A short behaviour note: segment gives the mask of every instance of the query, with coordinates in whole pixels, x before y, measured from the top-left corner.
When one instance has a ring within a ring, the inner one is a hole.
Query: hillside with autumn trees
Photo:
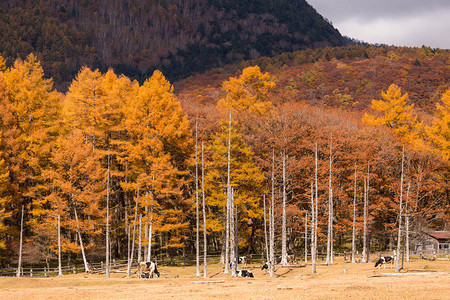
[[[81,67],[86,66],[106,72],[111,67],[118,74],[124,74],[141,82],[150,77],[155,69],[159,69],[169,78],[173,80],[216,67],[262,56],[274,56],[284,52],[321,46],[339,46],[348,43],[337,30],[304,0],[255,0],[251,1],[233,0],[87,0],[83,1],[67,0],[63,1],[47,0],[32,1],[28,0],[0,1],[0,52],[11,65],[16,58],[25,59],[29,53],[34,53],[41,62],[46,75],[52,77],[60,90],[65,90]]]
[[[195,249],[197,203],[204,199],[208,251],[219,256],[224,247],[227,194],[232,193],[237,212],[237,230],[239,253],[260,254],[264,252],[264,205],[273,200],[275,227],[275,252],[280,253],[284,236],[288,253],[303,254],[305,217],[311,216],[311,186],[317,177],[314,193],[318,201],[318,251],[326,252],[329,211],[333,211],[334,251],[351,251],[353,207],[355,201],[357,249],[363,248],[363,200],[368,199],[369,251],[392,249],[396,243],[401,198],[406,206],[400,215],[409,220],[411,233],[427,229],[449,230],[450,125],[450,51],[441,49],[353,46],[289,52],[272,58],[261,58],[209,71],[171,84],[158,69],[142,83],[110,70],[104,72],[88,67],[81,67],[65,93],[56,92],[52,79],[47,78],[37,57],[32,54],[9,65],[10,58],[0,57],[0,252],[2,264],[17,263],[23,214],[23,260],[27,265],[44,261],[55,263],[59,252],[65,261],[93,262],[105,260],[105,251],[111,249],[111,259],[133,259],[156,258],[160,263],[179,257],[193,257]],[[58,250],[58,231],[61,236],[61,251]],[[282,230],[283,214],[285,218],[286,231]]]

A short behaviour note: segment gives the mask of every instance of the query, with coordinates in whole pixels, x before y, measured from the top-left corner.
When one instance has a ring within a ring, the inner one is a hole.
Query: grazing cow
[[[148,272],[143,272],[142,274],[141,272],[140,278],[150,278],[150,273]]]
[[[387,263],[391,263],[391,268],[392,268],[394,260],[394,257],[392,256],[381,256],[377,262],[376,261],[375,267],[381,268],[381,265],[383,265],[385,270],[386,264]]]
[[[157,266],[155,262],[140,262],[139,265],[139,269],[137,270],[139,279],[140,278],[153,278],[153,274],[156,274],[157,277],[160,277],[160,274],[158,270],[157,271]],[[142,274],[148,272],[148,277],[142,277]]]
[[[254,278],[253,273],[249,270],[237,270],[237,277],[242,278]]]

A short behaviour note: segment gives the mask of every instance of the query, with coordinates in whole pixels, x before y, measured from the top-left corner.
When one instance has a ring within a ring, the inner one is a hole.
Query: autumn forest
[[[367,244],[371,253],[395,248],[399,219],[408,220],[411,240],[417,232],[428,229],[449,230],[450,120],[449,51],[436,49],[364,46],[346,46],[294,51],[270,58],[259,58],[209,71],[172,83],[158,70],[139,82],[110,69],[105,72],[82,66],[66,89],[56,90],[37,57],[31,53],[25,60],[0,57],[0,257],[2,265],[17,264],[20,242],[23,237],[23,261],[30,264],[46,261],[56,262],[59,252],[64,261],[97,262],[105,259],[105,248],[109,246],[111,259],[142,259],[155,257],[160,261],[184,257],[193,262],[196,249],[196,228],[200,231],[201,252],[205,241],[208,253],[219,256],[224,250],[228,198],[233,194],[239,254],[265,254],[265,225],[274,220],[275,253],[304,254],[306,229],[311,225],[311,198],[317,200],[318,252],[326,252],[331,220],[333,236],[331,244],[335,252],[351,251],[353,218],[355,213],[356,248],[362,252],[365,204],[367,212]]]

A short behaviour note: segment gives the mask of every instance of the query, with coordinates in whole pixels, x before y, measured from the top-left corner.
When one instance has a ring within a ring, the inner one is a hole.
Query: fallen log
[[[209,281],[191,281],[191,283],[197,284],[212,283],[224,283],[224,280],[217,280],[211,281],[211,280]]]
[[[294,278],[298,278],[310,276],[320,275],[320,273],[314,273],[316,274],[311,273],[309,274],[305,274],[292,277]]]

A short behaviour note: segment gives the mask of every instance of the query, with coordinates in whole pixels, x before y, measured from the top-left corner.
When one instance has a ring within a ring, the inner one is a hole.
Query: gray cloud
[[[321,15],[331,21],[336,28],[344,35],[372,43],[381,43],[402,46],[420,46],[424,45],[449,49],[450,45],[450,0],[307,0]]]

